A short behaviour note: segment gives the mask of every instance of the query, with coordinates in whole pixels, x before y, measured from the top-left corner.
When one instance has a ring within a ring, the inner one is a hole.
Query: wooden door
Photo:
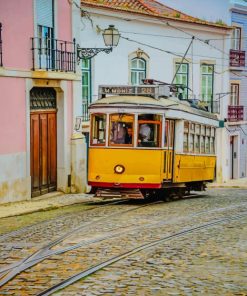
[[[57,134],[56,115],[56,111],[42,111],[38,112],[31,112],[31,148],[30,146],[31,153],[31,175],[32,193],[32,197],[41,195],[56,190],[57,168]]]

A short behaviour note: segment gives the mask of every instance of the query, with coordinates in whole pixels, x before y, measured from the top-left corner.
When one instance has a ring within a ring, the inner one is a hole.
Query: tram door
[[[164,175],[164,180],[168,180],[172,179],[172,174],[173,160],[174,140],[174,120],[167,120],[169,119],[165,120],[165,141],[164,160],[164,171],[163,169]]]

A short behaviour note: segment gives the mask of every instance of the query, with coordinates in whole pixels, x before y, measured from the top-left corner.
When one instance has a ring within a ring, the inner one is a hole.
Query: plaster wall
[[[1,77],[0,80],[1,97],[0,98],[0,116],[1,120],[0,129],[0,154],[10,154],[14,153],[25,152],[26,148],[26,130],[25,111],[26,107],[25,100],[25,80],[20,78],[15,78]]]
[[[57,2],[57,9],[56,13],[57,23],[56,22],[57,30],[57,38],[61,40],[72,41],[73,37],[72,36],[72,17],[71,15],[72,7],[68,0],[60,0],[58,1]]]
[[[31,36],[32,38],[34,34],[33,31],[33,0],[10,0],[6,1],[2,0],[0,2],[0,21],[2,24],[2,35],[3,59],[3,63],[4,67],[20,69],[31,69],[32,65]]]
[[[96,28],[104,29],[111,24],[118,28],[123,38],[121,38],[118,46],[108,55],[104,53],[98,54],[94,59],[93,76],[94,74],[93,87],[93,101],[97,98],[99,84],[129,84],[128,56],[139,48],[145,52],[149,57],[149,68],[147,72],[147,78],[151,78],[171,83],[175,72],[174,68],[175,62],[181,59],[188,47],[191,40],[191,36],[187,34],[159,22],[155,24],[142,21],[137,19],[133,20],[125,19],[125,15],[121,15],[121,18],[114,18],[110,16],[95,15],[91,15],[94,27],[87,20],[83,19],[82,36],[83,43],[80,45],[83,47],[105,47],[103,41],[102,35],[98,33]],[[190,34],[200,37],[200,39],[221,39],[210,41],[211,46],[198,40],[193,41],[193,46],[188,53],[187,58],[191,63],[189,67],[189,86],[194,92],[189,94],[200,98],[201,92],[200,69],[200,64],[204,62],[215,64],[215,72],[220,74],[215,74],[214,89],[214,93],[224,92],[228,92],[229,86],[221,81],[227,79],[227,75],[222,75],[228,70],[228,62],[226,56],[229,50],[222,38],[230,36],[216,29],[195,26],[181,27],[181,24],[175,23],[173,25],[179,29],[181,28]],[[123,39],[128,37],[129,40]]]

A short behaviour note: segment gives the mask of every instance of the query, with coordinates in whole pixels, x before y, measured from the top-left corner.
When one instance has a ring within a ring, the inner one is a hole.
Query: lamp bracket
[[[82,59],[90,59],[97,55],[100,52],[104,52],[108,54],[111,52],[112,52],[113,48],[112,47],[104,48],[82,48],[77,45],[77,58],[78,62]]]

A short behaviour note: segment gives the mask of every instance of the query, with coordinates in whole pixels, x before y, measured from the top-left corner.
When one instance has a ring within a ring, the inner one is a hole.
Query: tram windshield
[[[161,143],[161,117],[160,115],[148,114],[142,114],[138,116],[138,147],[160,147]]]
[[[105,145],[106,137],[106,115],[104,114],[96,114],[92,116],[91,127],[91,131],[92,135],[91,140],[91,145]]]
[[[114,114],[110,115],[110,136],[109,145],[125,145],[132,146],[133,144],[133,131],[134,115],[124,114]]]

